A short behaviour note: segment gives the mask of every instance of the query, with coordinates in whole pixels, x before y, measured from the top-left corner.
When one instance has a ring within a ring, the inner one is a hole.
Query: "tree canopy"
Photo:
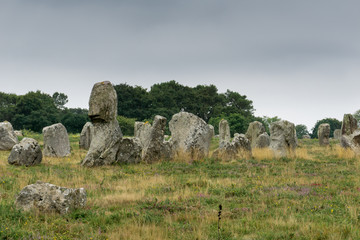
[[[326,119],[318,120],[315,125],[312,129],[311,139],[312,138],[317,138],[317,134],[319,125],[323,123],[328,123],[330,126],[330,137],[333,137],[334,135],[334,130],[339,129],[341,128],[342,122],[334,118],[324,118]]]

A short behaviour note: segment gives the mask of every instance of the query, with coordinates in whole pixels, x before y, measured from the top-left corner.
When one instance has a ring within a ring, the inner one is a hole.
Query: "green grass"
[[[80,167],[79,163],[85,156],[87,152],[78,148],[79,135],[70,135],[72,156],[64,158],[44,158],[42,164],[34,167],[22,167],[10,166],[7,162],[8,152],[0,152],[0,239],[70,239],[360,239],[359,217],[360,211],[360,160],[352,154],[338,147],[336,141],[331,142],[331,146],[327,148],[320,148],[315,140],[301,140],[298,152],[298,157],[277,159],[268,156],[266,150],[254,152],[253,158],[224,161],[208,158],[198,161],[165,161],[152,164],[121,165],[93,168]],[[84,187],[89,195],[86,207],[65,215],[49,214],[42,214],[36,211],[24,212],[17,210],[14,205],[15,195],[26,185],[36,182],[36,179],[67,187]],[[220,236],[217,229],[219,204],[223,205]],[[31,134],[42,143],[42,135]],[[218,142],[213,141],[213,150]]]

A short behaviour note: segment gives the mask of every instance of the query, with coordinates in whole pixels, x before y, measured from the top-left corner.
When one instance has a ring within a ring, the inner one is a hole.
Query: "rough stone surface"
[[[269,147],[270,143],[270,138],[268,134],[266,133],[268,132],[265,132],[261,134],[256,138],[254,146],[254,148],[265,148]]]
[[[224,145],[224,146],[220,147],[214,151],[212,157],[214,158],[218,158],[226,160],[229,160],[239,158],[244,158],[251,157],[252,153],[251,152],[251,143],[246,137],[244,134],[236,134],[236,135],[231,143],[229,142]]]
[[[342,135],[340,141],[342,147],[347,148],[348,148],[352,149],[355,153],[360,154],[360,130],[356,130],[350,135]]]
[[[334,139],[340,140],[342,134],[341,133],[341,129],[335,129],[333,135],[334,133]]]
[[[221,147],[225,145],[226,145],[226,143],[230,142],[231,137],[230,132],[230,128],[227,120],[223,119],[219,122],[219,146]]]
[[[214,126],[213,126],[210,124],[208,124],[209,127],[212,134],[212,137],[215,137],[215,131]]]
[[[306,134],[302,136],[302,139],[311,139],[311,136],[308,134]]]
[[[94,134],[93,124],[91,122],[87,122],[84,126],[81,132],[80,136],[79,147],[82,149],[86,149],[87,151],[90,147],[91,141]]]
[[[42,212],[56,212],[61,214],[65,214],[75,209],[85,206],[86,202],[86,192],[84,188],[80,188],[76,189],[61,187],[48,183],[38,181],[34,184],[28,185],[22,189],[16,198],[15,203],[16,207],[25,211],[28,211],[35,208]]]
[[[357,121],[353,116],[352,114],[345,114],[343,118],[341,130],[341,134],[344,135],[351,135],[357,128]]]
[[[152,127],[150,123],[148,122],[135,122],[134,127],[134,137],[139,139],[142,146],[146,146],[149,144],[150,134]]]
[[[18,143],[19,143],[18,139],[14,132],[13,128],[10,122],[5,121],[0,123],[0,150],[11,150],[14,145]]]
[[[317,131],[320,146],[327,146],[329,145],[330,129],[330,125],[327,123],[322,123],[324,124],[320,124],[318,128],[318,133]]]
[[[171,143],[174,153],[179,155],[184,154],[189,155],[193,159],[200,159],[208,155],[212,136],[212,132],[207,123],[202,119],[193,114],[185,112],[181,112],[174,115],[169,123],[169,127],[171,132]]]
[[[16,136],[21,137],[23,137],[23,134],[21,130],[15,130],[14,132]]]
[[[255,121],[250,123],[246,133],[245,135],[249,140],[251,143],[252,148],[257,148],[257,140],[260,135],[264,133],[265,133],[265,128],[261,122]],[[263,136],[262,138],[264,138],[261,140],[265,140],[266,137]],[[268,147],[269,145],[265,146]],[[265,145],[265,142],[264,143]]]
[[[276,157],[285,157],[289,155],[287,154],[294,154],[296,149],[297,144],[297,140],[295,126],[294,124],[290,122],[285,120],[283,120],[272,123],[270,127],[270,148],[273,150]]]
[[[117,162],[124,163],[130,163],[130,164],[134,163],[138,163],[141,161],[142,157],[142,147],[139,139],[137,138],[122,138],[119,145],[119,148],[116,159],[117,159]]]
[[[89,102],[89,112],[88,114],[92,122],[110,122],[116,120],[117,112],[117,95],[115,90],[110,81],[100,82],[95,84],[92,90]]]
[[[42,160],[42,152],[40,147],[38,143],[35,139],[29,138],[23,138],[21,142],[15,145],[14,145],[8,158],[8,163],[14,165],[21,165],[30,166],[40,164]]]
[[[170,143],[165,141],[164,140],[164,135],[166,124],[166,118],[158,115],[154,118],[153,124],[148,134],[148,138],[144,142],[142,156],[143,160],[149,163],[157,161],[161,159],[170,159],[172,154],[171,151]]]
[[[89,167],[99,166],[104,165],[111,165],[117,161],[116,157],[119,149],[120,142],[122,138],[122,134],[121,130],[117,121],[112,121],[108,123],[102,122],[97,122],[93,123],[93,127],[94,135],[93,135],[89,150],[87,154],[81,164],[81,165]]]
[[[89,105],[89,116],[93,125],[93,134],[89,150],[86,156],[80,165],[90,167],[96,166],[107,165],[114,164],[117,160],[118,153],[122,137],[122,133],[117,120],[116,121],[117,111],[117,97],[116,92],[111,83],[107,81],[104,82],[96,83],[93,88],[90,96]]]
[[[44,143],[44,149],[43,154],[44,156],[57,157],[64,157],[70,155],[70,143],[67,131],[65,127],[60,123],[58,123],[47,127],[43,128],[42,133],[43,133]]]

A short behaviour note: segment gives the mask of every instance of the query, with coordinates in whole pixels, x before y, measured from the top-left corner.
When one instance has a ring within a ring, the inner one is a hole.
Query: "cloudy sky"
[[[68,107],[88,108],[88,100],[93,83],[109,79],[113,84],[126,83],[147,88],[156,83],[174,80],[184,85],[215,84],[221,93],[229,89],[247,96],[253,103],[257,116],[275,116],[312,128],[317,120],[328,117],[333,117],[341,120],[344,113],[353,113],[360,108],[360,1],[355,0],[167,0],[0,0],[0,92],[23,94],[29,91],[39,90],[51,94],[58,91],[69,95]]]

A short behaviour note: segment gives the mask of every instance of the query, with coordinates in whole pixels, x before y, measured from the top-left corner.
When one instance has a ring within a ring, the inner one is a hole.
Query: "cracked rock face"
[[[43,131],[44,143],[44,150],[43,152],[44,156],[55,157],[64,157],[70,155],[70,143],[67,131],[65,127],[60,123],[58,123],[47,127],[43,128],[42,133]]]
[[[122,138],[119,145],[119,150],[117,154],[117,162],[122,163],[126,163],[135,164],[140,162],[142,158],[142,147],[139,139],[137,138]]]
[[[340,139],[341,146],[344,148],[349,148],[355,152],[356,154],[360,154],[360,130],[355,130],[352,134],[348,135],[342,135]]]
[[[345,114],[343,118],[341,130],[341,135],[349,135],[353,134],[356,129],[357,131],[357,120],[351,115],[353,114]]]
[[[269,140],[267,140],[268,135],[262,135],[267,132],[265,132],[265,128],[261,122],[255,121],[250,123],[246,133],[246,137],[248,138],[251,143],[251,147],[254,148],[261,148],[268,147],[269,145]],[[261,139],[257,139],[260,137],[261,135]]]
[[[18,139],[16,135],[10,122],[5,121],[0,123],[0,150],[11,150],[14,145],[18,143],[19,143]]]
[[[215,150],[212,156],[214,158],[218,158],[226,160],[228,160],[240,158],[244,158],[251,157],[252,153],[250,140],[248,140],[244,134],[235,134],[235,136],[232,142],[231,143],[229,142]]]
[[[76,189],[61,187],[48,183],[38,181],[34,184],[28,185],[22,189],[16,198],[15,203],[16,207],[25,211],[28,211],[34,208],[38,209],[41,212],[56,212],[61,214],[65,214],[75,209],[85,206],[86,202],[86,192],[84,188],[80,188]]]
[[[14,145],[8,158],[8,163],[14,165],[19,165],[30,166],[40,164],[42,160],[42,154],[41,149],[38,143],[35,139],[29,138],[23,138],[21,142],[15,145]]]

